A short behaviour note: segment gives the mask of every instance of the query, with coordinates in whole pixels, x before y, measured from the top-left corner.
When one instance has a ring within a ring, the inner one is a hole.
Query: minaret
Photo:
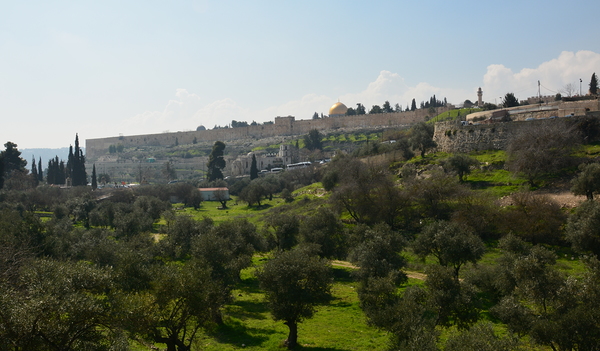
[[[477,92],[478,100],[478,107],[480,107],[480,109],[483,105],[482,97],[483,93],[481,88],[480,86]]]

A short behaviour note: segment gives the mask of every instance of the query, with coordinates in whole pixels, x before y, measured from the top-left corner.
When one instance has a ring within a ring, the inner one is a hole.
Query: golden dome
[[[336,115],[344,115],[346,114],[348,109],[343,103],[339,102],[338,102],[331,106],[331,107],[329,110],[329,116]]]

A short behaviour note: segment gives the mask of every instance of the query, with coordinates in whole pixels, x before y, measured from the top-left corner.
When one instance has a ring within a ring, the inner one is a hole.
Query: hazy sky
[[[339,100],[351,108],[360,102],[368,108],[387,100],[405,107],[415,97],[417,104],[433,95],[456,105],[467,99],[477,101],[476,90],[482,86],[485,101],[494,102],[509,91],[521,99],[537,95],[537,81],[541,80],[543,96],[553,94],[570,84],[586,93],[592,72],[600,73],[600,1],[427,1],[309,1],[239,1],[185,0],[103,1],[0,0],[0,142],[13,141],[20,148],[56,148],[71,145],[77,132],[81,140],[114,136],[193,130],[200,125],[210,128],[235,121],[262,122],[289,115],[309,120],[314,112],[327,114],[330,106]]]

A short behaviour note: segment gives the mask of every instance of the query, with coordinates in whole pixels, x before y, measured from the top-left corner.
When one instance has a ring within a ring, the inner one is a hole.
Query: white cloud
[[[575,53],[564,51],[555,59],[542,63],[536,68],[525,68],[516,73],[502,64],[494,64],[489,66],[483,79],[484,101],[493,101],[494,97],[503,97],[507,92],[512,92],[521,99],[537,95],[538,87],[538,79],[541,83],[541,95],[553,95],[561,90],[568,84],[572,84],[580,88],[579,79],[582,79],[581,89],[583,94],[587,92],[592,72],[600,72],[600,54],[590,51],[579,51]]]
[[[445,98],[450,102],[459,103],[476,93],[461,89],[436,87],[426,82],[421,82],[413,86],[408,86],[403,77],[396,73],[383,70],[380,73],[376,80],[368,85],[367,89],[359,93],[354,93],[343,95],[342,100],[352,105],[361,102],[368,110],[374,105],[382,105],[385,101],[389,101],[393,106],[397,103],[401,105],[403,109],[415,99],[418,106],[421,101],[428,101],[434,94],[439,101]]]
[[[200,124],[210,129],[216,125],[223,126],[228,125],[233,120],[251,122],[273,121],[276,116],[294,116],[298,119],[310,119],[314,112],[327,114],[330,106],[337,102],[337,98],[309,93],[298,99],[275,105],[259,110],[251,110],[238,105],[231,97],[215,101],[207,105],[202,103],[201,97],[184,89],[177,89],[174,97],[167,102],[163,111],[145,111],[123,122],[120,129],[123,134],[140,134],[159,133],[163,131],[176,131],[195,130]],[[559,57],[543,63],[536,68],[525,68],[516,73],[501,64],[489,65],[483,80],[484,101],[494,101],[494,97],[499,98],[512,91],[520,100],[537,94],[537,81],[540,80],[543,87],[542,94],[547,95],[559,90],[569,83],[579,86],[579,78],[583,79],[582,90],[586,91],[592,72],[600,73],[600,54],[589,51],[562,52]],[[476,87],[469,89],[436,87],[427,82],[422,82],[410,87],[398,73],[382,70],[373,82],[369,83],[363,91],[343,95],[338,99],[349,107],[355,107],[357,103],[362,103],[367,109],[376,104],[381,106],[387,100],[393,105],[399,103],[404,108],[415,98],[417,105],[434,95],[441,100],[445,98],[451,103],[460,104],[466,99],[476,100]]]

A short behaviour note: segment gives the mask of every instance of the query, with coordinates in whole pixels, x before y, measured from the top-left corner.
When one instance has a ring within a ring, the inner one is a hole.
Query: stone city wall
[[[331,130],[342,129],[378,128],[407,126],[424,120],[429,114],[427,109],[395,113],[372,114],[325,118],[313,120],[297,120],[293,117],[276,117],[274,124],[267,124],[253,126],[206,130],[200,131],[175,132],[156,134],[113,137],[93,139],[86,139],[86,158],[95,159],[108,153],[110,145],[122,145],[126,147],[157,146],[166,146],[190,144],[195,142],[233,141],[247,139],[259,139],[277,136],[291,136],[307,134],[311,129],[316,129],[322,132]],[[435,115],[444,112],[450,107],[438,107]]]

